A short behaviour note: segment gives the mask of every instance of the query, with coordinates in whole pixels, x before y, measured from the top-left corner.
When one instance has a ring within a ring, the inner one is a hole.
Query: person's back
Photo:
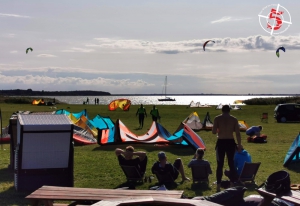
[[[216,115],[213,127],[214,128],[218,129],[218,139],[234,139],[233,132],[239,132],[238,122],[237,119],[229,114],[222,114],[217,116]]]
[[[211,174],[212,174],[212,169],[211,171],[210,163],[206,160],[203,159],[204,154],[204,150],[200,148],[199,147],[196,151],[196,152],[193,158],[189,163],[188,166],[189,168],[193,166],[205,166],[207,170],[208,173]]]
[[[259,137],[260,135],[261,130],[262,132],[262,126],[258,125],[259,126],[253,126],[249,128],[246,130],[246,134],[250,136],[255,136],[255,135]]]
[[[251,156],[247,151],[243,149],[241,152],[236,152],[234,157],[234,161],[235,167],[237,170],[237,174],[240,175],[241,173],[245,162],[247,162],[251,163],[252,161]]]

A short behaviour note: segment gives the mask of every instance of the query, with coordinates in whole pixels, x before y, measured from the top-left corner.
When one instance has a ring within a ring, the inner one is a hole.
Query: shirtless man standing
[[[216,175],[217,181],[217,192],[219,192],[223,173],[223,167],[224,163],[225,155],[226,154],[228,161],[228,165],[231,171],[236,171],[234,167],[234,156],[236,149],[236,145],[233,133],[235,132],[236,136],[238,152],[241,152],[242,147],[241,144],[241,138],[238,121],[235,117],[230,115],[230,108],[227,104],[222,107],[222,114],[215,117],[213,126],[212,131],[213,134],[217,134],[217,141],[215,151],[216,149],[217,167]],[[233,186],[235,179],[236,174],[232,173],[231,172],[230,177],[231,186]]]

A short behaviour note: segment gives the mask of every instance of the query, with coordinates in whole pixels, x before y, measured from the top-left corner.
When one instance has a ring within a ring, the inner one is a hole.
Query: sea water
[[[54,98],[59,101],[69,104],[83,104],[89,97],[89,104],[95,104],[95,98],[99,98],[99,105],[108,105],[112,101],[116,99],[129,99],[133,105],[137,105],[141,104],[148,105],[190,105],[191,101],[198,102],[202,105],[206,104],[210,105],[229,104],[234,105],[236,100],[245,100],[255,98],[266,98],[287,97],[293,95],[277,95],[279,96],[271,95],[260,95],[256,96],[252,95],[198,95],[168,96],[177,100],[175,101],[158,101],[159,98],[165,98],[160,96],[151,96],[123,95],[125,96],[117,95],[113,95],[109,96],[42,96],[45,98]]]

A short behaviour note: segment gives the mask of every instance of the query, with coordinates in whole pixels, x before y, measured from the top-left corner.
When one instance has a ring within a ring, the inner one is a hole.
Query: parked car
[[[300,121],[300,104],[292,103],[288,103],[286,104],[278,104],[275,109],[274,112],[274,117],[277,121],[278,122],[282,122],[282,123],[290,121],[290,122],[299,121]]]

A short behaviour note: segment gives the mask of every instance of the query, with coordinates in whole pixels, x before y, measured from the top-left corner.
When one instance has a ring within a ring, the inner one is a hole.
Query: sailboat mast
[[[166,94],[167,90],[167,75],[165,78],[165,98],[166,96],[167,92]]]

